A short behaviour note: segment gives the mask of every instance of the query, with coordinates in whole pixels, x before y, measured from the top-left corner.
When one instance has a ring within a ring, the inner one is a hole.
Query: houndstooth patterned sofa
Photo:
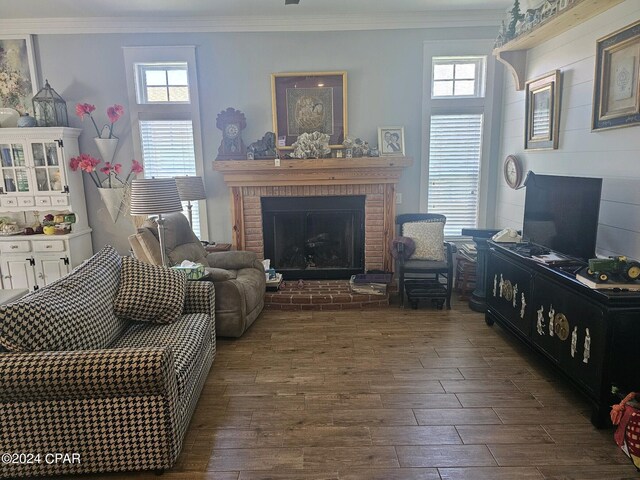
[[[59,351],[0,352],[0,454],[41,454],[40,461],[31,463],[0,463],[0,478],[120,471],[168,469],[174,464],[181,449],[183,438],[216,352],[215,344],[214,287],[210,282],[187,282],[183,315],[173,323],[124,322],[115,324],[119,331],[114,340],[103,334],[103,344],[96,348]],[[116,252],[108,246],[66,277],[21,300],[25,305],[19,311],[29,311],[29,303],[36,303],[43,293],[54,297],[86,285],[100,285],[100,294],[104,295],[119,279],[115,266],[122,261]],[[79,454],[79,462],[45,462],[47,453]],[[69,307],[85,311],[101,301],[87,297],[86,302]],[[0,336],[3,320],[8,321],[4,307],[0,307]],[[28,335],[39,335],[34,331],[27,331]],[[113,268],[105,271],[105,263]]]

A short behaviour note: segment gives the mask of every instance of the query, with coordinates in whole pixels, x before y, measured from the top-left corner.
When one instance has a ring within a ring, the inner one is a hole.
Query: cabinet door
[[[64,176],[64,171],[61,164],[62,156],[61,150],[56,141],[38,141],[30,144],[34,170],[35,190],[36,194],[46,192],[61,193],[66,183]]]
[[[68,266],[69,262],[67,257],[48,257],[36,257],[37,282],[38,286],[42,287],[51,283],[66,275],[69,271]]]
[[[6,289],[26,289],[33,290],[36,285],[35,271],[32,258],[16,257],[17,258],[7,257],[2,260],[3,287]]]
[[[601,380],[606,341],[606,329],[602,309],[567,287],[537,276],[534,285],[534,301],[537,312],[536,327],[532,335],[534,343],[550,357],[556,361],[562,370],[593,394],[598,394]]]
[[[29,194],[31,190],[27,165],[24,145],[20,143],[0,143],[0,176],[2,181],[2,185],[0,185],[5,193],[12,194]]]
[[[532,317],[531,292],[532,275],[528,270],[519,266],[495,252],[491,252],[488,259],[486,281],[486,292],[487,304],[520,332],[528,337],[531,332]]]

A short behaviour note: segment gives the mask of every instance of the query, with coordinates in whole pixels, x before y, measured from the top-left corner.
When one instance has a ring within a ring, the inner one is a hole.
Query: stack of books
[[[476,245],[472,243],[465,243],[460,245],[457,251],[458,255],[472,262],[476,262],[477,258],[477,254]]]

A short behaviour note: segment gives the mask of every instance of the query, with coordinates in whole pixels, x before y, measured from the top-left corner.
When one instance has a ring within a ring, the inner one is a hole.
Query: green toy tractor
[[[590,276],[595,277],[597,282],[604,282],[608,281],[612,274],[617,275],[630,282],[640,278],[640,263],[635,261],[629,261],[626,256],[612,256],[608,258],[594,258],[589,260],[587,272]]]

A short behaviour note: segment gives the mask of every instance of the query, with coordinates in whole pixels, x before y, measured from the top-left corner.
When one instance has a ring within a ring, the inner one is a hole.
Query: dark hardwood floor
[[[598,431],[589,424],[589,405],[562,380],[497,325],[489,328],[481,315],[470,311],[465,304],[457,303],[451,311],[437,311],[425,306],[416,311],[392,307],[368,311],[320,312],[265,312],[240,340],[219,340],[217,356],[188,431],[181,454],[175,467],[160,477],[153,474],[106,475],[99,478],[248,480],[437,480],[616,480],[640,478],[630,461],[614,444],[612,430]]]

